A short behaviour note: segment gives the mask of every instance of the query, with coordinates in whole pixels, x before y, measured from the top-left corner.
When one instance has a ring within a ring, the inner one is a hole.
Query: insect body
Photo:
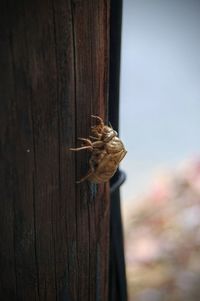
[[[112,129],[112,127],[106,126],[101,118],[97,116],[92,115],[91,117],[99,121],[99,123],[91,128],[92,134],[94,136],[90,136],[91,139],[77,138],[82,141],[82,146],[79,148],[69,148],[73,151],[78,151],[86,149],[91,151],[91,156],[89,162],[90,169],[86,175],[81,180],[76,183],[82,182],[87,179],[92,182],[98,183],[107,181],[113,176],[117,169],[120,162],[124,157],[127,153],[121,140],[117,136],[117,132]]]

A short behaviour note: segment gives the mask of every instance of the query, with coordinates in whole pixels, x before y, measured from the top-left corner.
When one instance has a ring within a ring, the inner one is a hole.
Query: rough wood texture
[[[86,174],[88,156],[86,152],[75,154],[67,150],[77,144],[76,138],[89,136],[91,122],[90,115],[97,114],[106,119],[107,115],[108,63],[109,1],[99,0],[84,0],[20,1],[1,1],[0,18],[0,47],[1,51],[0,82],[1,116],[0,120],[2,167],[1,174],[0,231],[1,235],[0,246],[0,299],[6,301],[16,300],[25,301],[40,300],[75,301],[92,300],[105,301],[108,297],[109,198],[108,185],[75,184],[75,180]]]

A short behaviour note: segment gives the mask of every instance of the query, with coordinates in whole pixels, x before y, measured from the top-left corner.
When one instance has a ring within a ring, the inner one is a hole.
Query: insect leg
[[[79,140],[84,142],[84,144],[91,146],[92,146],[92,142],[88,139],[84,138],[76,138]]]
[[[91,169],[85,176],[78,181],[75,182],[78,184],[84,181],[90,177],[93,173],[93,172]]]
[[[106,144],[102,141],[95,141],[92,143],[93,147],[100,148],[101,148]]]
[[[113,129],[112,125],[109,120],[109,126],[112,130]]]
[[[89,136],[90,138],[91,139],[96,140],[100,140],[100,137]]]
[[[83,147],[75,148],[70,148],[71,151],[78,151],[82,150],[87,149],[92,151],[93,149],[93,147],[91,146],[81,146]]]
[[[91,117],[97,119],[100,123],[103,128],[104,124],[104,123],[102,118],[98,116],[94,115],[91,115]]]
[[[92,163],[91,160],[89,162],[90,168],[87,174],[78,181],[76,181],[76,183],[80,183],[84,181],[93,175],[94,171],[94,168]]]

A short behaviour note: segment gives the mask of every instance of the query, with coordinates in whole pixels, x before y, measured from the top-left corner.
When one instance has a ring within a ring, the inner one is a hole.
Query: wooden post
[[[67,150],[77,145],[77,137],[86,137],[90,134],[91,114],[97,114],[106,120],[107,116],[109,27],[109,1],[92,0],[12,1],[1,1],[0,18],[1,27],[0,32],[0,64],[1,136],[1,152],[2,158],[0,216],[0,299],[6,301],[16,300],[25,301],[39,300],[76,301],[108,300],[109,217],[109,193],[107,184],[95,185],[86,182],[78,185],[74,182],[79,179],[88,171],[88,157],[87,152],[75,154]]]

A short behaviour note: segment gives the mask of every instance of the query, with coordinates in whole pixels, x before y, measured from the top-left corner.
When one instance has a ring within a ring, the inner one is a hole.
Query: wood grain
[[[41,300],[68,300],[72,301],[83,300],[108,300],[109,200],[108,184],[96,185],[85,183],[78,185],[74,182],[85,174],[88,168],[88,153],[73,154],[68,148],[77,145],[77,137],[87,137],[90,131],[91,121],[90,114],[97,114],[107,120],[109,25],[109,1],[94,0],[74,1],[65,0],[51,1],[2,1],[0,13],[1,17],[0,45],[1,53],[0,82],[1,116],[0,120],[2,165],[1,174],[0,244],[0,295],[2,300]]]

